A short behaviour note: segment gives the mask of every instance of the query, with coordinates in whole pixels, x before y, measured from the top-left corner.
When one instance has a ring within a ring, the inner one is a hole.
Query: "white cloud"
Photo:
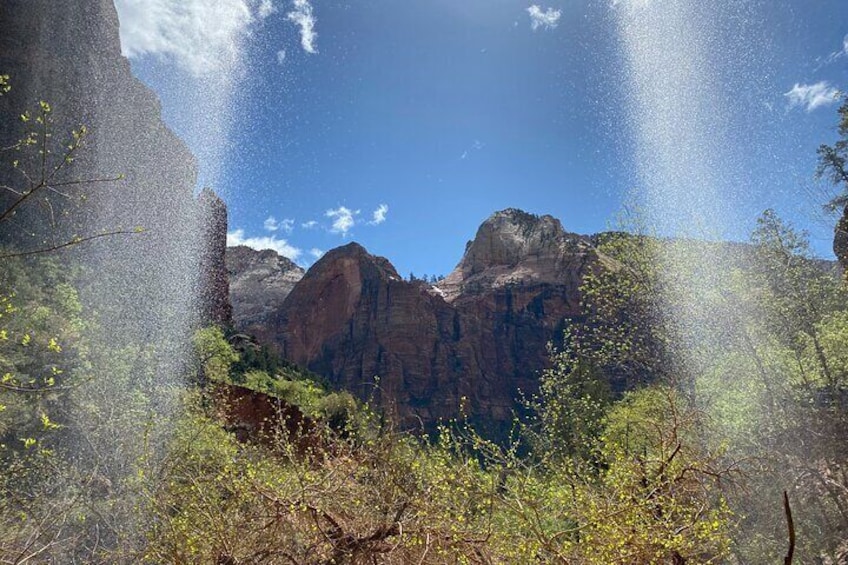
[[[123,54],[129,58],[136,58],[150,55],[172,59],[175,63],[196,76],[206,75],[226,69],[239,59],[241,42],[249,32],[251,24],[255,21],[249,0],[217,0],[213,2],[205,0],[114,0],[120,19],[120,35]],[[261,15],[263,2],[258,8]]]
[[[278,239],[274,236],[250,237],[245,237],[244,229],[238,229],[227,233],[227,246],[236,246],[241,245],[253,248],[258,250],[269,249],[273,250],[279,254],[295,262],[302,254],[302,250],[288,243],[286,240]]]
[[[352,210],[340,205],[340,208],[327,210],[325,216],[329,218],[333,218],[333,222],[330,231],[336,233],[346,236],[349,231],[356,223],[355,216],[360,214],[360,210]]]
[[[276,57],[278,64],[282,65],[285,61],[287,55],[285,50],[281,50],[276,53]]]
[[[783,95],[789,99],[790,107],[803,106],[808,113],[820,107],[836,103],[840,92],[837,88],[833,87],[826,81],[821,81],[811,85],[803,85],[796,83],[792,89]]]
[[[542,8],[538,5],[533,5],[526,9],[531,19],[531,27],[534,31],[541,27],[548,29],[552,29],[557,27],[561,16],[561,10],[556,10],[553,8],[549,8],[543,12]]]
[[[814,70],[817,71],[824,67],[832,64],[844,57],[848,57],[848,35],[845,35],[842,43],[841,49],[833,52],[823,59],[819,58],[817,60],[818,64]]]
[[[263,226],[265,230],[270,231],[276,231],[279,229],[279,225],[274,217],[270,216],[264,221]]]
[[[295,222],[291,219],[285,219],[281,221],[277,221],[273,216],[269,216],[264,222],[263,225],[264,229],[268,231],[276,231],[282,229],[285,233],[290,233],[293,231]]]
[[[318,259],[324,255],[324,251],[321,250],[317,248],[314,248],[310,249],[309,254],[316,259]]]
[[[273,4],[272,0],[261,0],[257,10],[257,14],[260,19],[264,19],[272,14],[277,12],[277,8]]]
[[[372,216],[372,220],[368,222],[371,225],[378,225],[385,222],[387,213],[389,209],[388,204],[380,204],[377,209],[373,211]]]
[[[301,224],[301,227],[305,229],[311,229],[315,228],[318,224],[318,222],[314,220],[310,220]]]
[[[300,26],[301,40],[301,45],[306,52],[313,54],[318,53],[315,45],[317,34],[314,29],[316,20],[313,14],[313,8],[308,0],[293,0],[294,10],[287,14],[287,19]]]

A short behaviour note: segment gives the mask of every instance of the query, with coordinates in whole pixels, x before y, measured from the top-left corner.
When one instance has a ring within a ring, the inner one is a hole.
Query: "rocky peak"
[[[304,276],[304,270],[286,257],[281,256],[272,250],[255,250],[244,245],[226,248],[226,268],[229,279],[229,298],[233,308],[233,325],[241,331],[254,331],[257,326],[261,326],[270,315],[278,310],[295,285]]]
[[[456,415],[461,395],[472,396],[469,390],[460,391],[461,375],[476,372],[475,357],[469,348],[456,342],[461,331],[458,316],[442,299],[429,293],[427,286],[403,280],[388,260],[370,254],[360,245],[352,243],[329,252],[311,267],[285,301],[279,313],[256,336],[277,348],[285,358],[327,377],[334,384],[380,403],[384,409],[410,427],[422,420],[429,423]],[[374,388],[375,376],[380,376],[380,387]]]
[[[558,338],[567,319],[579,314],[579,287],[584,275],[604,260],[586,238],[564,231],[558,220],[511,209],[496,213],[481,226],[455,271],[434,289],[425,283],[404,281],[387,259],[371,255],[355,242],[330,251],[310,268],[284,301],[278,312],[254,331],[259,339],[276,348],[284,357],[325,377],[333,384],[374,401],[404,427],[430,426],[459,416],[463,402],[470,415],[496,429],[509,428],[519,390],[532,394],[537,384],[537,371],[547,365],[546,343]],[[374,376],[380,376],[379,387],[374,386]]]
[[[496,265],[514,265],[530,256],[537,256],[549,251],[567,235],[559,221],[549,215],[538,216],[512,208],[492,214],[479,228],[475,238],[468,246],[462,263],[471,275]]]
[[[538,216],[513,208],[509,208],[492,215],[480,226],[474,239],[468,243],[463,258],[454,270],[439,286],[448,301],[453,301],[463,295],[474,294],[512,285],[549,283],[573,286],[579,285],[587,260],[596,260],[597,254],[590,242],[582,236],[564,231],[559,220],[549,215]]]
[[[247,271],[260,271],[264,273],[283,272],[299,272],[302,277],[305,270],[286,257],[280,255],[275,251],[270,249],[258,250],[245,246],[240,246],[227,247],[227,268],[233,274],[237,276]]]
[[[326,276],[328,271],[332,273],[344,276],[352,281],[356,279],[366,279],[386,281],[398,281],[403,279],[388,259],[370,254],[364,247],[355,241],[327,252],[311,267],[307,276],[314,277],[321,277]]]
[[[364,289],[374,288],[402,280],[395,269],[387,259],[371,255],[358,243],[351,243],[327,252],[306,272],[299,266],[272,250],[257,250],[243,246],[228,247],[226,253],[226,261],[229,278],[229,294],[233,309],[233,323],[236,328],[273,342],[273,337],[268,334],[268,328],[276,325],[269,318],[279,316],[287,299],[293,293],[291,309],[297,310],[306,319],[314,318],[330,324],[356,309]]]
[[[390,283],[404,282],[387,259],[372,255],[361,245],[353,242],[330,251],[320,258],[305,274],[299,284],[295,286],[287,299],[284,310],[301,320],[305,320],[308,327],[321,327],[323,333],[341,331],[347,320],[365,303],[376,300],[376,295],[381,294]],[[308,335],[303,345],[307,350],[312,351]]]

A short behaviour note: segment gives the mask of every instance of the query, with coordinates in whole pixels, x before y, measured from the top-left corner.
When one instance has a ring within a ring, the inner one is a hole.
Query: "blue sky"
[[[202,180],[224,195],[229,207],[231,240],[273,247],[308,266],[320,252],[354,240],[391,260],[402,274],[446,274],[455,266],[480,222],[496,210],[511,207],[559,217],[568,231],[591,233],[614,227],[617,214],[639,191],[633,117],[615,12],[627,3],[649,3],[653,0],[560,0],[541,3],[506,0],[364,0],[357,2],[318,0],[118,0],[123,46],[137,75],[161,95],[165,120],[186,140],[199,158]],[[714,96],[722,99],[722,154],[735,155],[733,184],[721,193],[736,215],[722,235],[743,239],[760,211],[770,206],[810,233],[817,253],[830,255],[830,226],[816,208],[826,197],[812,179],[817,145],[835,140],[836,90],[848,88],[848,13],[842,0],[726,0],[724,9],[704,35],[708,64],[696,71],[710,76]],[[685,39],[678,45],[683,62],[690,46]],[[695,0],[668,0],[679,5]]]

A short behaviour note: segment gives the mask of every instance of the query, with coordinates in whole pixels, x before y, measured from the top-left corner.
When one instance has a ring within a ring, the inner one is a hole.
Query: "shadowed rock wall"
[[[183,142],[162,123],[158,98],[132,75],[128,61],[121,55],[118,16],[111,0],[4,0],[0,12],[0,74],[10,74],[11,92],[0,98],[0,146],[9,147],[33,125],[20,122],[20,113],[37,109],[40,99],[49,102],[54,109],[53,140],[57,145],[47,161],[58,163],[63,152],[59,143],[83,123],[91,132],[72,166],[63,168],[51,181],[56,183],[124,176],[120,182],[87,182],[62,188],[62,194],[41,191],[49,200],[49,206],[26,203],[11,220],[0,224],[2,242],[26,250],[107,231],[143,229],[145,233],[104,238],[73,249],[94,276],[88,278],[83,298],[101,314],[116,336],[171,339],[197,321],[197,313],[204,310],[213,320],[226,321],[226,288],[200,288],[209,283],[199,278],[200,260],[209,254],[208,240],[220,241],[226,231],[226,212],[219,207],[199,204],[194,195],[197,173],[194,159]],[[0,183],[20,188],[28,181],[10,165],[20,152],[0,152]],[[219,269],[217,280],[227,281],[222,261],[206,261]],[[0,209],[5,209],[14,197],[8,191],[0,195]],[[196,302],[200,295],[218,306],[205,308]]]

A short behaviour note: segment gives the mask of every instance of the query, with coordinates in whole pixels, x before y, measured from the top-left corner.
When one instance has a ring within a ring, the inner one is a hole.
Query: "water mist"
[[[762,555],[783,551],[787,544],[781,490],[787,491],[794,504],[804,504],[803,477],[817,463],[813,451],[826,451],[824,436],[808,437],[796,421],[815,410],[816,386],[807,383],[810,396],[798,403],[792,376],[805,371],[798,343],[806,330],[800,322],[790,329],[791,308],[807,309],[808,301],[799,288],[821,276],[823,289],[839,285],[825,273],[803,267],[792,238],[768,215],[764,222],[780,249],[768,273],[768,252],[726,240],[740,236],[750,205],[745,199],[759,199],[759,210],[769,206],[768,192],[756,190],[761,182],[746,176],[746,161],[760,149],[742,145],[740,139],[757,140],[757,133],[740,135],[739,111],[732,103],[742,92],[756,90],[768,68],[749,47],[762,40],[756,2],[726,2],[618,0],[611,7],[620,45],[630,152],[635,163],[634,194],[651,234],[667,238],[657,246],[656,266],[661,288],[661,314],[673,340],[671,347],[680,367],[677,384],[693,407],[706,413],[702,443],[728,450],[725,463],[729,470],[740,461],[758,461],[746,476],[747,486],[757,495],[726,494],[739,519],[738,551]],[[827,538],[819,531],[809,537]]]
[[[677,349],[688,374],[679,377],[688,382],[702,368],[699,359],[709,361],[725,329],[719,326],[736,324],[744,317],[756,314],[740,304],[713,300],[722,280],[742,259],[732,246],[717,244],[687,244],[687,240],[715,241],[739,235],[742,219],[738,215],[745,205],[742,189],[757,184],[744,177],[743,150],[737,143],[730,100],[739,83],[749,80],[748,67],[756,63],[740,45],[753,39],[745,36],[751,3],[707,3],[688,0],[657,2],[649,0],[616,0],[611,7],[620,45],[628,145],[635,169],[633,197],[652,235],[676,238],[676,244],[659,245],[657,261],[664,290],[665,319],[677,336]]]
[[[11,3],[0,11],[0,27],[3,31],[2,72],[10,75],[13,88],[3,100],[3,135],[15,136],[22,127],[16,117],[45,99],[55,108],[53,134],[57,142],[82,123],[91,131],[72,166],[67,169],[68,179],[84,181],[67,189],[68,199],[56,197],[56,217],[62,219],[55,231],[35,206],[25,229],[48,242],[121,230],[124,234],[77,246],[57,258],[80,274],[75,280],[86,322],[78,329],[78,339],[85,344],[78,361],[71,360],[75,347],[64,349],[69,364],[76,363],[74,386],[57,410],[61,413],[60,450],[68,462],[52,480],[56,485],[46,512],[55,514],[70,500],[91,506],[101,522],[68,526],[68,532],[82,540],[68,546],[93,548],[129,544],[143,534],[147,517],[144,504],[171,435],[192,360],[192,334],[204,321],[204,269],[210,259],[210,220],[222,211],[210,197],[198,198],[198,175],[204,185],[220,191],[233,108],[233,95],[242,77],[249,30],[219,44],[224,52],[212,53],[216,66],[196,73],[183,72],[165,79],[181,102],[187,145],[164,124],[157,95],[135,78],[121,52],[118,13],[111,0],[75,0],[69,3],[38,0]],[[13,243],[14,231],[2,233],[4,244]],[[244,3],[247,23],[251,22],[250,3]],[[97,180],[120,176],[124,180],[108,183]],[[65,555],[60,562],[78,558]]]

